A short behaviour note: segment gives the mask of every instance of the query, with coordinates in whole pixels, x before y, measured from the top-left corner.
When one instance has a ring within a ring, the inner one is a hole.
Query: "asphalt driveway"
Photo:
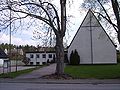
[[[50,64],[52,65],[46,66],[37,70],[35,70],[30,73],[18,76],[18,77],[15,78],[17,79],[28,79],[39,78],[45,75],[47,75],[55,73],[56,68],[56,64]]]

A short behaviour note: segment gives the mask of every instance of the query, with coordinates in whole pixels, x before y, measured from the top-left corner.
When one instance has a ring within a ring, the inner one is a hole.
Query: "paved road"
[[[52,64],[48,66],[46,66],[37,70],[35,70],[32,72],[28,74],[22,75],[15,78],[17,79],[26,79],[39,78],[42,76],[51,74],[55,73],[56,65],[57,64]]]
[[[17,68],[18,72],[19,70],[23,70],[31,68],[35,68],[35,66],[18,66]],[[11,71],[13,72],[16,71],[16,67],[11,67]],[[1,66],[0,69],[0,74],[3,73],[3,69]],[[7,69],[4,69],[5,70],[4,73],[8,72],[7,71]]]
[[[96,84],[98,85],[90,84],[44,84],[30,83],[0,83],[0,90],[120,90],[120,84]]]
[[[51,74],[55,72],[55,70],[56,64],[52,64],[52,65],[45,67],[41,68],[30,73],[25,75],[20,76],[15,79],[1,79],[0,82],[0,90],[120,90],[120,81],[119,79],[109,80],[100,80],[84,79],[78,80],[80,79],[76,80],[50,80],[38,78],[44,75]]]

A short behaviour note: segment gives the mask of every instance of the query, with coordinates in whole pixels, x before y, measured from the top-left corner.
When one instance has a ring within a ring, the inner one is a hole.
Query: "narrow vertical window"
[[[36,58],[40,58],[40,55],[38,54],[36,54]]]
[[[32,54],[30,54],[30,58],[34,58],[34,55]]]
[[[46,54],[42,54],[42,58],[46,58]]]
[[[47,57],[52,58],[52,54],[48,54],[50,55]]]

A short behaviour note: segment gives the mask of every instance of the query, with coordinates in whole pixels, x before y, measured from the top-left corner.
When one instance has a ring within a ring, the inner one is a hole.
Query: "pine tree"
[[[70,55],[70,64],[73,65],[79,65],[80,63],[80,57],[76,49],[75,49],[74,53],[73,50]]]

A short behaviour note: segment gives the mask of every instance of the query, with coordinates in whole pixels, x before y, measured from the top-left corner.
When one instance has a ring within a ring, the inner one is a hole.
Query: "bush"
[[[26,57],[23,57],[25,58],[21,61],[26,65],[28,65],[30,61],[30,58]]]
[[[55,60],[51,60],[50,63],[50,64],[55,63]]]
[[[78,54],[77,50],[75,49],[74,53],[72,50],[70,57],[70,64],[73,65],[79,65],[80,63],[80,56]]]
[[[47,59],[47,63],[50,63],[49,59]]]

